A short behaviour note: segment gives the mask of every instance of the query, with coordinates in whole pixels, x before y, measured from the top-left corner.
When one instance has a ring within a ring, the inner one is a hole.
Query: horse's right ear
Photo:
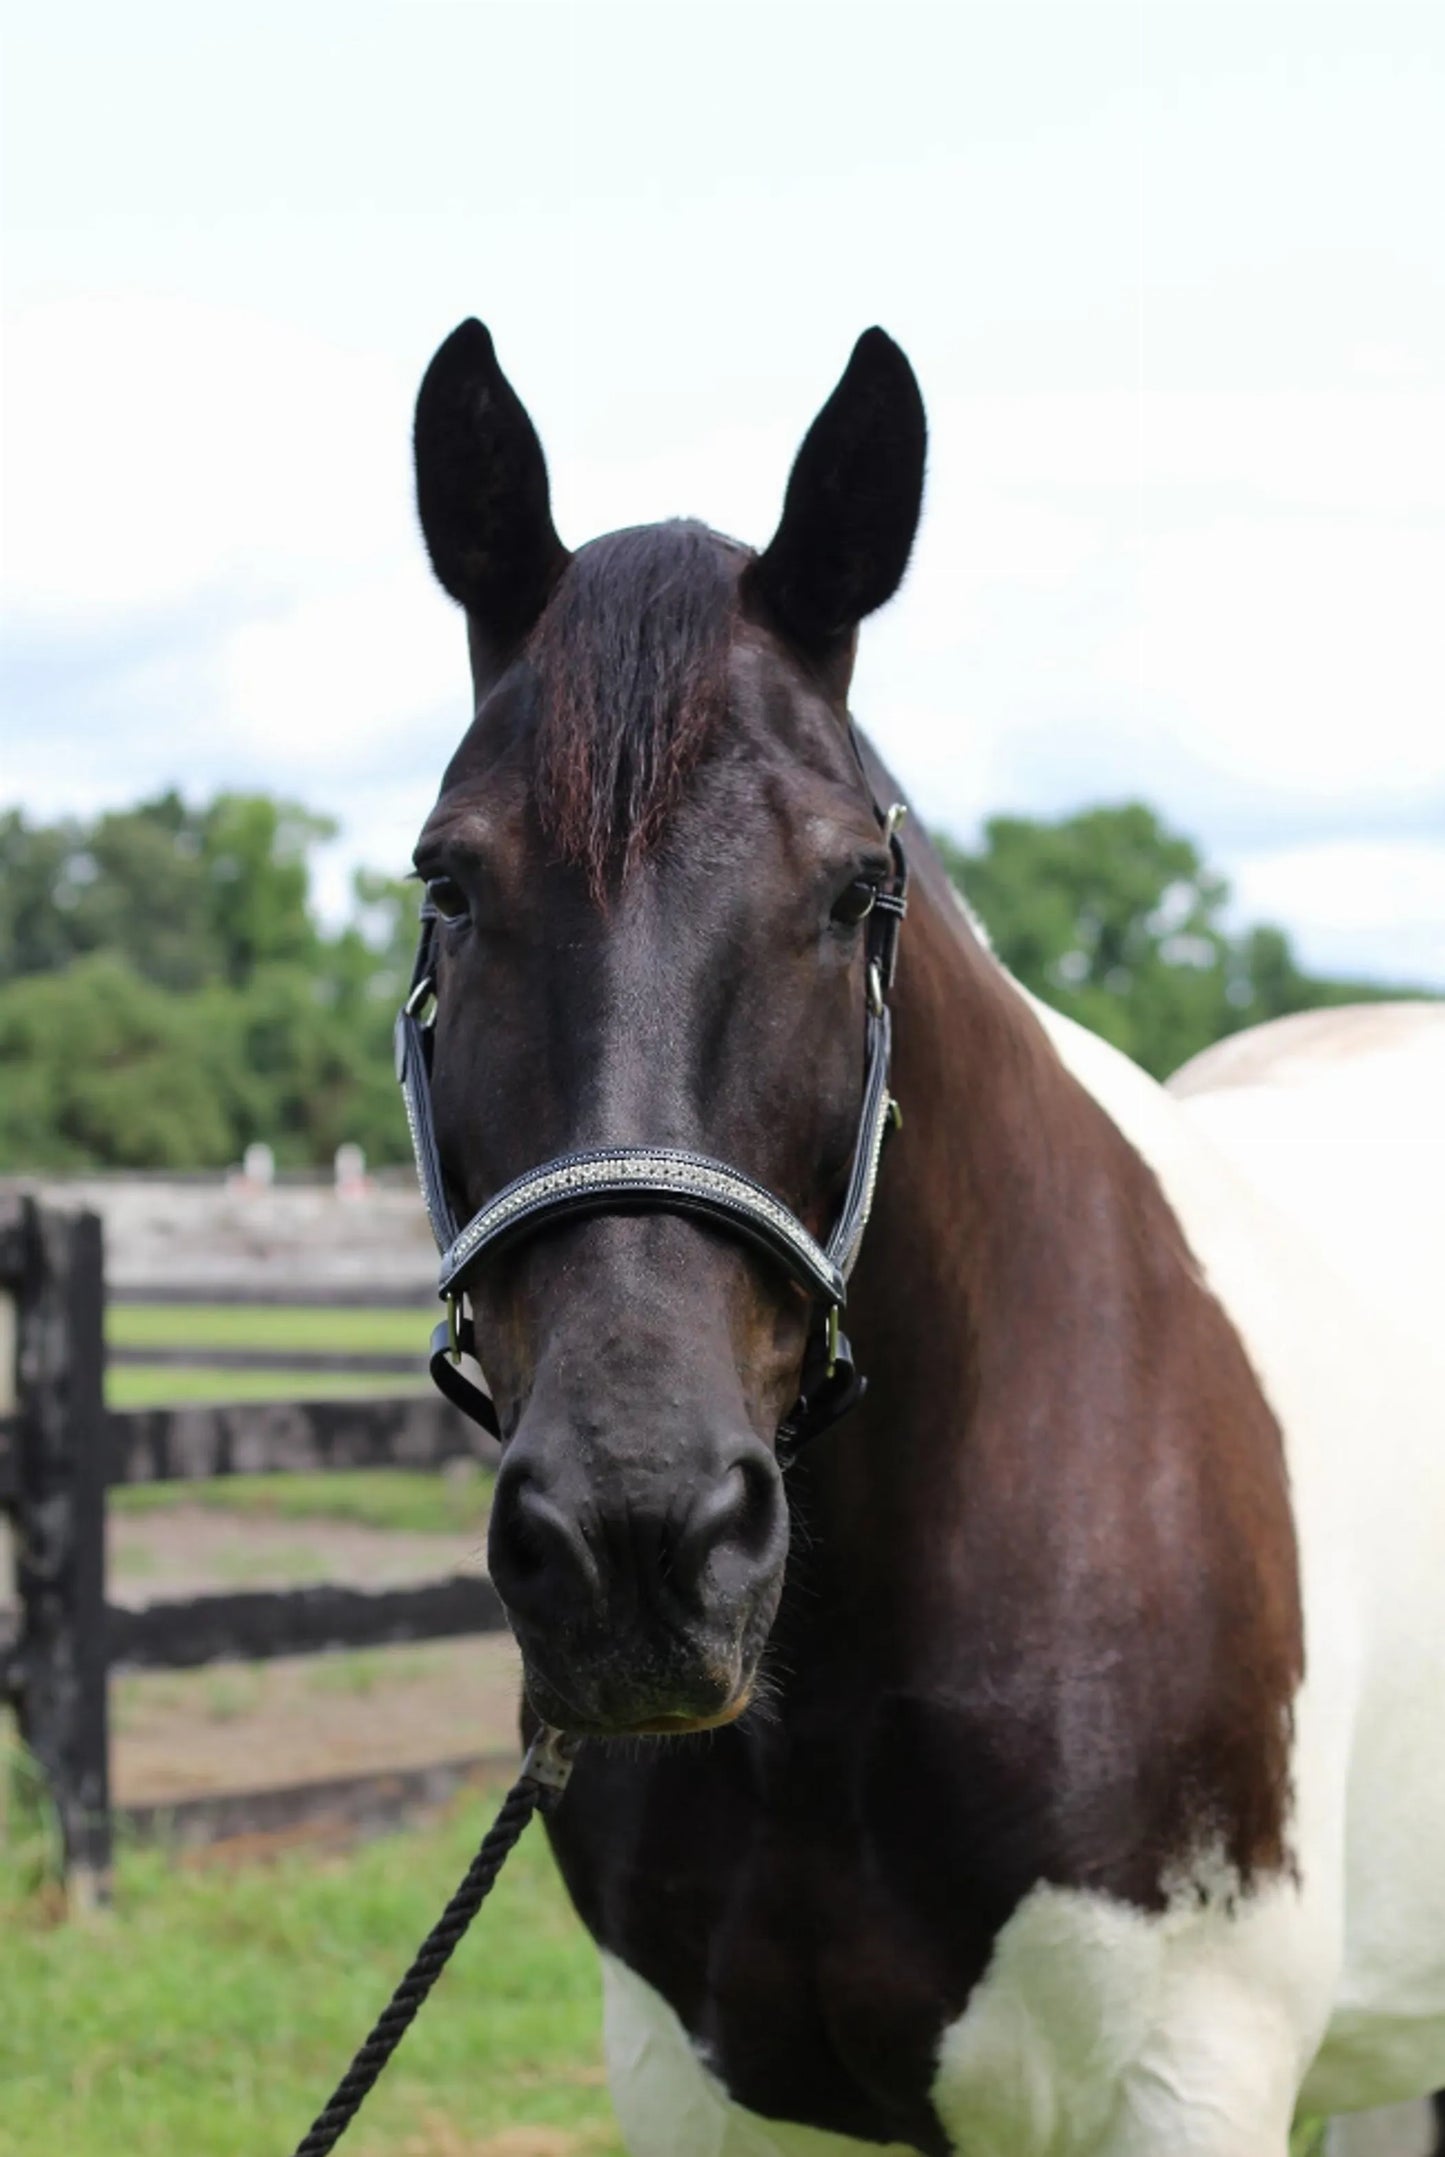
[[[414,424],[414,451],[418,512],[428,553],[439,583],[467,611],[473,643],[497,663],[529,633],[569,557],[553,526],[545,460],[533,423],[497,363],[491,334],[477,319],[467,319],[445,340],[429,365],[419,391]]]

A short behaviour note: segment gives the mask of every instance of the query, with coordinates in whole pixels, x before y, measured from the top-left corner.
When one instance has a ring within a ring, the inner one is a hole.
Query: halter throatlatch
[[[435,1012],[436,909],[426,904],[411,989],[395,1025],[396,1063],[423,1197],[441,1258],[438,1287],[449,1313],[432,1334],[430,1376],[446,1397],[495,1437],[500,1435],[494,1402],[460,1367],[463,1356],[480,1363],[473,1323],[463,1310],[464,1277],[485,1257],[568,1219],[605,1212],[667,1211],[700,1219],[767,1255],[811,1297],[816,1314],[805,1354],[799,1399],[777,1433],[778,1458],[785,1466],[802,1445],[856,1406],[866,1388],[838,1322],[871,1208],[883,1142],[898,1113],[889,1091],[891,1028],[887,998],[896,970],[898,934],[906,909],[907,867],[898,832],[905,810],[897,804],[881,818],[894,870],[869,913],[866,956],[865,1081],[848,1187],[837,1224],[821,1245],[791,1210],[757,1181],[725,1163],[686,1149],[627,1144],[560,1155],[514,1179],[460,1226],[451,1207],[430,1108]]]

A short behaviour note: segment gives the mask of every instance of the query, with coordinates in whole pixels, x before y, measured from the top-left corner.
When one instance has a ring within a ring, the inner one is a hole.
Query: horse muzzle
[[[787,1513],[779,1470],[769,1453],[752,1436],[690,1453],[684,1469],[579,1473],[576,1447],[530,1447],[518,1436],[499,1472],[490,1533],[490,1567],[522,1651],[529,1699],[545,1721],[565,1730],[594,1735],[679,1732],[717,1726],[742,1713],[779,1600],[787,1547]]]

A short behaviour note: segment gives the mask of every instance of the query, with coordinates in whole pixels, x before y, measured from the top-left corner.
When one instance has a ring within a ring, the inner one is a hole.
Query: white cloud
[[[1389,796],[1445,782],[1445,655],[1432,628],[1445,580],[1445,518],[1419,523],[1366,514],[1350,519],[1262,511],[1253,516],[1217,515],[1145,537],[1141,565],[1141,639],[1136,653],[1119,655],[1125,680],[1130,658],[1143,704],[1195,741],[1202,761],[1249,788],[1263,786],[1313,800]]]
[[[349,772],[372,770],[378,755],[393,763],[404,751],[417,714],[450,705],[458,736],[469,715],[469,683],[462,616],[415,568],[348,584],[339,590],[298,598],[285,610],[239,626],[226,637],[219,661],[220,717],[228,739],[247,757],[290,771],[292,788],[346,787]]]
[[[263,593],[285,590],[296,577],[333,579],[392,551],[411,518],[406,452],[411,388],[389,358],[349,351],[265,315],[174,298],[122,292],[39,304],[19,311],[6,324],[4,402],[6,497],[4,575],[8,605],[23,617],[82,619],[158,605],[222,583]]]
[[[1242,921],[1263,919],[1279,923],[1294,933],[1307,963],[1344,972],[1356,971],[1401,981],[1445,984],[1445,843],[1393,842],[1342,841],[1245,856],[1228,863],[1237,917]]]

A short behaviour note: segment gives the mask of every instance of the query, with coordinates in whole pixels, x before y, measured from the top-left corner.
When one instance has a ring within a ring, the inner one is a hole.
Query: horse
[[[881,329],[866,331],[796,455],[775,536],[760,553],[688,520],[612,533],[570,553],[555,531],[543,449],[482,324],[468,320],[437,350],[420,387],[413,433],[419,524],[436,578],[465,612],[475,709],[415,848],[427,925],[400,1053],[457,1336],[486,1372],[472,1409],[501,1435],[488,1561],[522,1655],[527,1719],[583,1742],[549,1835],[566,1887],[600,1954],[610,2090],[631,2157],[1287,2157],[1292,2120],[1401,2100],[1445,2083],[1444,1369],[1429,1344],[1380,1308],[1391,1252],[1356,1250],[1377,1291],[1367,1299],[1177,1099],[1099,1040],[1030,999],[1001,968],[935,855],[848,710],[858,626],[901,585],[921,514],[927,423],[911,365]]]

